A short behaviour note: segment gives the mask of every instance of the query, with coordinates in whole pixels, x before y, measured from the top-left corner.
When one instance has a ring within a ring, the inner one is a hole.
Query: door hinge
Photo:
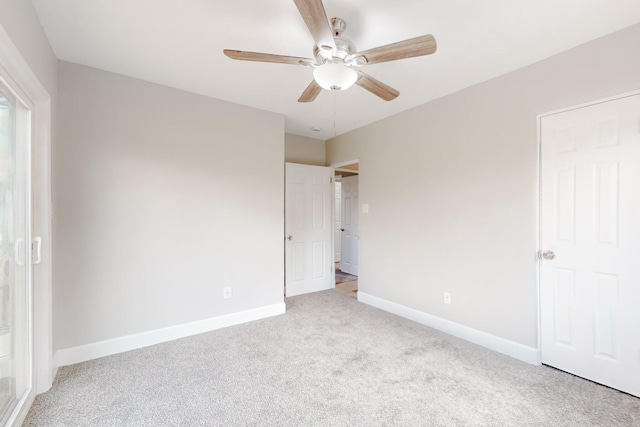
[[[330,177],[330,183],[333,183],[333,177]]]

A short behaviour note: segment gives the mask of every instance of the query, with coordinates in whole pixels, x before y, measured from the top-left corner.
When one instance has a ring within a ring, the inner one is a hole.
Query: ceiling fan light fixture
[[[358,79],[358,75],[356,71],[342,63],[326,63],[315,68],[313,72],[314,78],[318,85],[327,90],[345,90],[352,86]]]

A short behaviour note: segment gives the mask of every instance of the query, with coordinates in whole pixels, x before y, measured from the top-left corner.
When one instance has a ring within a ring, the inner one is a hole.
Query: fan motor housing
[[[340,18],[334,17],[330,20],[334,40],[337,48],[335,53],[322,49],[314,45],[313,51],[315,59],[319,65],[331,60],[338,58],[344,61],[345,60],[352,57],[357,51],[355,44],[348,39],[341,36],[342,32],[346,29],[346,22]]]

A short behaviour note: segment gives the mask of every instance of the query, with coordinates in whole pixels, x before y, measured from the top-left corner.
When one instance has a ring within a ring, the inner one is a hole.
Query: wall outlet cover
[[[451,293],[447,292],[444,292],[444,304],[451,304]]]

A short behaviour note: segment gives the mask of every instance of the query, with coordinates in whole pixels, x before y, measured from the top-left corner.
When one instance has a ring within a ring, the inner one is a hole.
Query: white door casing
[[[335,179],[334,206],[334,262],[340,262],[341,256],[341,227],[342,229],[341,220],[341,182],[337,176],[333,179]]]
[[[333,288],[333,268],[332,241],[333,225],[331,217],[332,173],[331,168],[290,163],[286,163],[285,194],[285,293],[286,297]]]
[[[341,255],[340,268],[343,272],[358,276],[359,253],[359,177],[357,176],[343,177],[341,190],[342,196],[341,216],[342,220],[341,249]]]
[[[32,164],[31,185],[33,205],[32,210],[32,225],[34,234],[41,236],[37,267],[32,271],[33,285],[33,349],[36,392],[41,393],[46,391],[51,387],[57,368],[53,363],[52,340],[52,288],[51,284],[52,268],[51,175],[50,171],[51,155],[51,97],[14,44],[5,30],[0,25],[0,78],[17,93],[19,97],[28,105],[32,113],[31,120],[31,136]],[[35,393],[31,393],[31,397],[26,400],[13,419],[17,426],[25,417]]]
[[[640,318],[640,94],[541,117],[541,252],[547,252],[540,265],[541,362],[640,397],[640,334],[637,330]]]
[[[0,424],[5,425],[17,424],[23,416],[35,394],[32,365],[33,361],[32,318],[33,299],[32,288],[31,235],[31,146],[32,110],[28,104],[20,98],[15,87],[11,87],[0,75],[0,264],[2,268],[2,275],[0,279],[0,379]]]

